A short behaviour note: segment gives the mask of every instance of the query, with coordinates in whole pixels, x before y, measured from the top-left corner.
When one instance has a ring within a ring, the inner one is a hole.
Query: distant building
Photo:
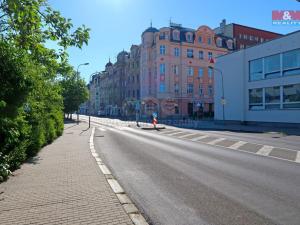
[[[124,99],[122,107],[123,107],[123,114],[126,116],[134,116],[136,112],[137,106],[137,104],[140,104],[139,99],[140,101],[140,47],[137,45],[132,45],[126,61],[125,74],[123,86],[123,93]]]
[[[234,41],[236,51],[237,50],[249,47],[257,44],[277,38],[283,35],[281,34],[272,32],[255,28],[242,25],[233,23],[229,24],[226,24],[226,20],[225,19],[220,23],[220,27],[214,29],[215,33],[222,36],[232,38]]]
[[[209,115],[213,114],[214,75],[212,70],[208,68],[210,59],[224,54],[234,49],[233,39],[226,37],[216,35],[212,29],[206,26],[201,26],[196,30],[183,27],[179,24],[171,23],[169,27],[164,27],[159,30],[153,27],[146,29],[142,34],[140,73],[142,110],[143,114],[149,115],[155,111],[162,117],[177,116],[192,116],[203,112]]]
[[[296,124],[300,125],[300,30],[273,40],[219,57],[217,59],[215,67],[222,71],[224,80],[224,95],[225,99],[224,112],[224,119],[228,121],[249,122],[270,122]],[[215,76],[215,120],[223,120],[223,105],[221,104],[222,90],[221,76]]]
[[[130,52],[122,51],[117,55],[117,59],[115,63],[109,61],[106,65],[104,71],[92,75],[90,85],[89,83],[90,97],[90,105],[92,115],[119,116],[129,116],[135,114],[135,106],[137,101],[140,97],[140,71],[139,67],[140,55],[140,49],[138,45],[132,45]]]

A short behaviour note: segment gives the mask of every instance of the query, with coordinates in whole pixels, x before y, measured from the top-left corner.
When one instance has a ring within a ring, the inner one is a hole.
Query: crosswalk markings
[[[240,147],[246,144],[248,142],[241,141],[239,141],[234,144],[228,147],[228,148],[236,150],[240,148],[238,147]]]
[[[224,140],[226,140],[226,138],[218,138],[216,139],[211,141],[206,144],[214,145]]]
[[[190,136],[195,135],[195,133],[191,133],[189,134],[185,134],[185,135],[178,137],[181,138],[185,138]]]
[[[167,134],[165,135],[173,136],[171,135],[176,135],[182,133],[186,133],[182,131],[180,131],[178,132]]]
[[[270,154],[274,147],[266,145],[265,145],[260,149],[259,148],[258,152],[255,153],[257,154],[267,156]]]
[[[209,137],[208,135],[203,135],[205,136],[197,137],[190,140],[195,141],[196,141]]]
[[[300,163],[300,151],[297,151],[297,153],[295,161],[299,163]]]

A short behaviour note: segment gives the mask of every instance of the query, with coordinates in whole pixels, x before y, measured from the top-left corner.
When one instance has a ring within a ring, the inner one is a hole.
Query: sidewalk
[[[64,134],[53,143],[43,148],[37,156],[29,162],[24,164],[20,169],[14,172],[14,176],[10,178],[7,182],[0,184],[0,203],[0,225],[9,224],[68,224],[72,225],[77,224],[124,224],[132,224],[131,220],[122,207],[117,197],[113,192],[92,156],[89,149],[89,138],[92,130],[87,130],[87,124],[83,123],[76,125],[76,123],[65,124]]]

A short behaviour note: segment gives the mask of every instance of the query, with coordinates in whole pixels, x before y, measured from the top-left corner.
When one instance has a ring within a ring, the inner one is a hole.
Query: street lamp
[[[89,65],[88,61],[87,63],[83,63],[78,65],[76,74],[77,78],[78,80],[79,78],[79,70],[80,66],[85,66]],[[79,124],[79,108],[77,111],[77,124]]]
[[[223,75],[222,71],[220,69],[210,66],[208,66],[208,68],[219,72],[221,74],[221,78],[222,92],[221,102],[222,104],[222,119],[224,124],[225,122],[225,103],[224,92],[224,88]]]

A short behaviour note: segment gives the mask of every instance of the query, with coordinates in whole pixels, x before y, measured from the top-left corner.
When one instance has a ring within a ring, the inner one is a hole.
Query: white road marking
[[[169,134],[165,134],[171,136],[182,133],[186,133],[182,131],[180,131],[178,132],[173,133]]]
[[[258,152],[255,153],[257,154],[267,156],[270,154],[274,147],[266,145],[264,145],[261,149],[260,148]]]
[[[197,137],[190,140],[195,141],[196,141],[209,137],[208,135],[203,135],[205,136]]]
[[[180,138],[185,138],[196,134],[194,133],[189,133],[191,134],[187,134],[179,137]]]
[[[239,141],[234,144],[228,147],[228,148],[236,150],[240,147],[247,143],[248,142],[241,141]]]
[[[211,141],[206,144],[214,145],[224,140],[226,140],[226,138],[219,138],[215,140],[213,140]]]
[[[105,131],[107,130],[99,126],[97,129],[101,131]]]
[[[297,153],[295,161],[296,162],[300,163],[300,151],[297,151]]]

